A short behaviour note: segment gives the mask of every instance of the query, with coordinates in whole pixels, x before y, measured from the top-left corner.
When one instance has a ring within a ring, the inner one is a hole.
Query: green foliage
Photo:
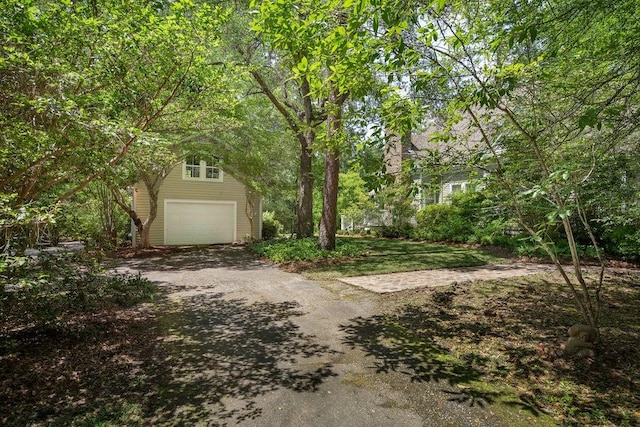
[[[257,12],[252,23],[253,30],[264,38],[274,48],[281,52],[296,80],[309,82],[313,98],[327,100],[333,91],[342,94],[362,95],[371,84],[373,59],[376,53],[373,47],[373,40],[365,24],[375,11],[373,7],[363,8],[364,4],[356,5],[352,2],[334,1],[321,2],[284,0],[252,0],[252,6]],[[324,143],[335,144],[335,140]]]
[[[437,81],[447,100],[443,115],[447,117],[452,134],[456,126],[469,136],[468,141],[483,147],[484,152],[472,160],[477,166],[491,170],[492,179],[502,187],[500,202],[518,222],[524,231],[560,270],[565,270],[558,258],[568,248],[573,276],[563,271],[563,278],[585,322],[597,330],[602,310],[602,276],[595,280],[586,280],[580,266],[589,250],[584,245],[596,247],[601,243],[593,225],[599,211],[606,209],[601,197],[593,195],[607,191],[619,191],[620,186],[599,186],[599,191],[587,191],[591,181],[613,170],[606,159],[627,152],[638,153],[638,117],[634,107],[640,99],[640,92],[635,82],[640,66],[637,56],[638,43],[629,43],[639,29],[637,20],[631,17],[637,8],[637,1],[622,0],[612,7],[607,2],[559,1],[551,8],[544,2],[515,3],[503,0],[490,0],[481,2],[453,2],[440,12],[424,8],[415,52],[424,52],[420,80]],[[604,269],[604,262],[599,249],[593,252]],[[441,37],[437,47],[433,45],[434,37]],[[461,224],[450,219],[452,229]]]
[[[283,230],[283,226],[275,217],[274,212],[270,211],[263,212],[262,235],[262,240],[271,240],[278,236]]]
[[[278,236],[278,228],[276,224],[272,221],[263,221],[262,232],[262,239],[265,240],[271,240]]]
[[[379,72],[389,61],[389,55],[385,56],[387,43],[404,47],[401,34],[409,25],[406,19],[407,10],[413,9],[395,1],[383,2],[358,2],[338,0],[325,1],[269,0],[253,0],[250,4],[255,11],[252,28],[272,49],[276,50],[279,61],[293,75],[290,80],[296,82],[305,103],[305,108],[284,113],[299,137],[311,136],[313,146],[303,143],[303,149],[325,150],[325,183],[323,197],[322,219],[320,223],[319,243],[323,248],[333,249],[335,242],[335,233],[337,210],[338,161],[341,150],[348,140],[344,131],[344,121],[345,103],[349,100],[359,100],[381,87],[378,80]],[[302,208],[298,213],[301,218],[311,204],[301,196]],[[309,182],[305,177],[308,168],[305,164],[301,169],[303,186]],[[301,228],[308,225],[305,219],[300,225],[302,234],[308,233]],[[295,117],[304,119],[305,123],[297,123]],[[287,96],[283,105],[291,105]],[[300,133],[300,127],[310,133]],[[286,111],[281,103],[278,110]],[[327,126],[317,126],[324,121]],[[318,112],[314,106],[321,106]]]
[[[362,222],[367,211],[373,209],[373,203],[370,196],[366,193],[366,184],[357,171],[350,171],[340,174],[339,182],[338,205],[338,213],[360,223]]]
[[[638,151],[622,150],[624,151],[611,153],[598,159],[599,166],[585,183],[581,187],[581,196],[585,202],[585,209],[592,220],[592,226],[606,255],[636,261],[640,258],[640,236],[638,232],[640,228],[640,206],[638,202],[640,195],[640,159]],[[587,240],[583,229],[579,237],[582,243]]]
[[[461,210],[456,206],[452,204],[436,204],[429,205],[419,211],[416,217],[417,223],[417,230],[414,236],[433,241],[448,241],[459,242],[467,240],[471,230],[470,223],[461,214]]]
[[[433,241],[445,241],[462,243],[479,244],[489,246],[500,246],[507,249],[512,250],[521,255],[531,255],[542,256],[531,239],[523,237],[521,227],[507,212],[500,209],[493,198],[487,198],[487,190],[472,192],[463,192],[452,195],[450,204],[437,204],[429,205],[419,211],[416,217],[417,225],[411,237]]]
[[[640,260],[640,230],[638,225],[618,225],[605,229],[602,234],[602,244],[606,252],[630,261],[636,261]]]
[[[391,183],[376,193],[375,200],[380,209],[385,209],[391,217],[391,225],[396,226],[402,226],[408,223],[415,214],[416,210],[412,202],[415,194],[415,189],[407,182]]]
[[[409,238],[415,236],[415,231],[413,226],[409,223],[403,223],[401,224],[390,225],[386,225],[379,227],[375,228],[374,234],[379,237],[388,238]]]
[[[64,321],[66,315],[79,312],[93,313],[109,307],[128,307],[153,298],[156,293],[156,286],[140,275],[114,274],[105,271],[98,261],[82,253],[62,253],[50,254],[44,253],[35,258],[19,258],[3,255],[0,264],[0,285],[0,323],[6,328],[23,327],[33,325],[40,327],[54,327],[59,323]]]
[[[479,222],[482,217],[481,209],[483,201],[483,197],[480,193],[467,192],[453,195],[450,204],[435,204],[429,205],[419,211],[416,216],[417,226],[414,237],[435,241],[469,242],[472,238],[475,227]]]
[[[70,199],[60,205],[55,217],[55,224],[51,227],[56,236],[62,239],[75,240],[85,242],[89,248],[113,249],[121,242],[127,240],[131,229],[130,219],[126,213],[117,207],[113,201],[111,195],[101,182],[91,184],[86,190],[76,194]]]
[[[225,87],[226,73],[210,64],[209,57],[217,42],[217,29],[225,13],[204,3],[178,0],[174,2],[120,1],[45,2],[36,0],[6,0],[0,6],[0,107],[3,112],[0,122],[0,193],[20,195],[11,202],[14,210],[33,203],[45,206],[68,198],[114,168],[128,155],[128,151],[147,132],[171,132],[176,128],[187,130],[204,121],[218,122],[210,112],[206,116],[201,113],[213,105],[231,105],[215,95]]]
[[[221,128],[208,148],[221,158],[225,170],[254,190],[261,194],[270,195],[276,194],[283,199],[295,200],[296,147],[298,143],[291,133],[287,131],[285,122],[265,97],[248,97],[236,103],[233,113],[235,122],[232,126],[223,121],[218,124]],[[253,90],[246,81],[238,83],[238,90],[247,91]],[[250,79],[243,68],[236,71],[245,80]],[[274,209],[269,205],[268,210]]]
[[[492,0],[478,3],[452,2],[442,11],[424,9],[414,53],[421,56],[416,86],[430,94],[435,85],[449,104],[441,112],[448,121],[451,134],[456,127],[468,130],[467,136],[484,132],[477,139],[486,153],[473,160],[493,170],[493,177],[503,186],[502,205],[509,209],[528,233],[546,246],[561,246],[559,240],[572,240],[574,235],[585,243],[590,239],[588,229],[600,215],[621,205],[621,201],[637,200],[637,180],[622,182],[612,171],[638,170],[632,163],[622,168],[616,167],[616,160],[637,152],[637,118],[632,106],[637,104],[640,94],[633,80],[640,67],[635,55],[637,43],[629,43],[638,29],[638,22],[631,17],[638,6],[634,0],[623,0],[610,7],[607,3],[563,0],[550,9],[542,2],[529,2],[516,5],[510,1]],[[439,47],[432,46],[433,38],[439,38]],[[635,187],[635,195],[628,195],[630,187]],[[596,241],[603,236],[602,230],[597,231]]]
[[[19,209],[15,209],[15,203],[18,198],[17,194],[4,194],[0,193],[0,252],[22,254],[26,248],[31,247],[40,242],[45,238],[50,238],[52,231],[52,226],[55,222],[55,209],[47,206],[40,206],[36,203],[26,204],[22,205]]]
[[[482,245],[499,246],[506,248],[510,248],[521,239],[517,236],[519,227],[515,221],[502,218],[490,219],[492,220],[478,222],[473,225],[473,232],[467,241],[470,243],[477,243]]]
[[[339,240],[334,251],[323,250],[318,248],[317,240],[313,238],[305,239],[285,239],[268,242],[257,243],[250,246],[259,256],[265,257],[275,262],[306,261],[317,261],[323,259],[359,256],[361,252],[358,246],[351,244],[347,241]]]

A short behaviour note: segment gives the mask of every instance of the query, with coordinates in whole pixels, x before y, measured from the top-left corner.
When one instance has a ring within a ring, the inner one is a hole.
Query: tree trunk
[[[147,188],[149,195],[149,199],[150,209],[149,214],[143,225],[143,229],[141,233],[141,248],[149,248],[151,247],[149,234],[151,225],[157,216],[158,204],[159,186],[157,183],[157,179],[151,186],[145,179],[145,184]]]
[[[278,99],[260,73],[254,70],[251,73],[263,92],[285,119],[289,127],[295,134],[300,144],[301,149],[300,160],[300,174],[298,202],[296,208],[296,236],[300,239],[312,236],[314,228],[313,219],[313,186],[312,163],[312,145],[315,139],[315,129],[317,125],[309,80],[303,79],[300,84],[304,112],[294,116],[295,109],[291,109]]]
[[[142,248],[151,248],[149,232],[150,226],[157,217],[158,203],[159,187],[164,177],[158,177],[154,180],[147,177],[142,177],[149,195],[150,212],[144,222],[141,219],[135,210],[131,209],[127,203],[125,202],[119,189],[112,187],[110,189],[114,197],[114,201],[126,212],[133,221],[140,236],[140,242],[139,246]]]
[[[247,187],[245,191],[246,201],[245,209],[245,213],[249,221],[250,227],[250,233],[247,240],[252,242],[254,239],[254,233],[258,230],[254,230],[255,219],[256,215],[260,213],[259,210],[260,198],[254,191]],[[258,234],[257,239],[262,238]]]
[[[347,94],[339,95],[335,90],[329,97],[330,110],[326,118],[328,148],[325,153],[325,164],[323,194],[323,207],[320,225],[318,244],[319,248],[332,251],[336,249],[337,212],[338,189],[340,166],[339,158],[341,153],[339,149],[342,126],[342,111],[343,105],[346,99]]]
[[[318,245],[321,249],[328,250],[335,250],[336,246],[337,214],[338,185],[339,179],[339,150],[335,149],[328,149],[325,154],[325,168],[323,192],[323,207],[319,235]]]
[[[122,196],[119,189],[114,187],[109,187],[110,190],[113,196],[113,199],[117,205],[121,207],[129,216],[134,223],[139,234],[142,236],[144,229],[144,225],[142,221],[135,210],[132,209],[125,201]]]
[[[140,232],[140,244],[139,246],[144,249],[145,248],[151,248],[149,232],[150,231],[148,226],[146,226],[146,222],[145,220],[145,225]]]
[[[304,144],[301,143],[300,166],[299,198],[297,209],[297,238],[301,239],[313,236],[314,227],[313,220],[313,186],[312,163],[312,155],[311,144],[314,138],[313,131],[307,131],[304,138],[305,142]]]
[[[316,133],[314,127],[315,116],[311,94],[311,87],[309,82],[306,78],[301,81],[301,92],[303,96],[304,120],[304,127],[297,130],[303,134],[298,137],[301,145],[300,166],[300,179],[298,213],[298,231],[297,236],[299,239],[313,236],[314,227],[313,216],[313,185],[312,162],[312,145],[315,141]]]

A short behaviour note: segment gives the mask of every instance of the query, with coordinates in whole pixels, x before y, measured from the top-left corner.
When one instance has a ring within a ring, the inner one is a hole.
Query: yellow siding
[[[237,240],[244,241],[250,236],[259,239],[261,214],[256,214],[253,223],[253,232],[246,211],[246,193],[244,185],[227,173],[223,173],[223,182],[212,182],[188,180],[182,180],[182,166],[180,165],[172,170],[163,183],[158,197],[158,214],[150,229],[150,240],[152,245],[164,245],[164,199],[171,199],[233,201],[237,202]],[[135,186],[134,207],[140,218],[144,221],[149,213],[149,197],[144,184],[139,181]]]

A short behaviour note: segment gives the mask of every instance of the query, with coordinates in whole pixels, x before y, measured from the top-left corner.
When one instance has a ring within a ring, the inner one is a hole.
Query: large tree
[[[195,105],[188,102],[200,92],[200,76],[210,67],[207,56],[221,16],[219,11],[187,1],[149,3],[145,1],[122,2],[9,0],[0,4],[0,32],[3,42],[0,48],[0,107],[3,113],[0,123],[2,143],[0,150],[0,193],[11,195],[12,209],[29,206],[45,195],[52,195],[48,203],[67,199],[123,160],[131,146],[142,133],[150,131],[155,124],[189,113]],[[179,98],[183,99],[178,108],[175,101]]]
[[[184,157],[181,146],[172,141],[158,137],[143,135],[137,139],[136,143],[131,146],[129,155],[116,168],[101,178],[107,183],[115,203],[127,213],[133,222],[140,237],[140,247],[145,248],[151,247],[150,238],[150,228],[157,216],[159,191],[162,184],[172,169],[178,165]],[[142,182],[149,196],[148,214],[146,218],[141,218],[133,207],[127,196],[128,188],[138,181]]]
[[[412,77],[420,88],[433,89],[436,81],[448,102],[447,116],[454,121],[465,124],[481,135],[482,144],[473,160],[492,169],[491,177],[503,192],[504,200],[524,229],[547,252],[573,295],[585,323],[598,330],[601,308],[602,268],[598,279],[588,281],[583,272],[584,260],[577,243],[577,233],[583,233],[595,248],[604,268],[594,228],[595,218],[588,216],[598,210],[585,208],[594,205],[593,191],[586,191],[611,163],[603,160],[618,152],[637,151],[637,141],[640,70],[638,34],[639,25],[632,17],[637,7],[636,1],[621,1],[614,4],[576,0],[536,1],[516,4],[510,1],[495,0],[483,2],[451,2],[448,7],[422,9],[415,46],[407,55],[413,56],[418,67]],[[573,276],[560,261],[555,248],[560,235],[570,250]]]
[[[398,36],[407,25],[404,18],[408,4],[404,2],[388,1],[378,2],[362,0],[300,1],[287,0],[283,1],[262,0],[254,2],[259,12],[253,24],[255,29],[274,50],[279,57],[285,60],[294,73],[293,79],[299,82],[300,86],[308,86],[307,96],[313,104],[322,107],[324,127],[318,130],[316,151],[324,154],[323,208],[318,243],[321,248],[335,250],[335,237],[337,222],[337,197],[340,166],[340,152],[345,142],[344,121],[345,106],[348,100],[360,98],[378,88],[378,72],[387,66],[388,43],[395,46]]]
[[[255,14],[249,9],[255,6],[251,4],[248,8],[243,5],[236,5],[235,12],[226,26],[225,43],[228,48],[227,52],[233,60],[245,65],[257,89],[252,94],[262,94],[280,115],[289,131],[287,135],[293,136],[298,144],[298,194],[295,209],[296,223],[295,232],[298,239],[312,236],[314,231],[313,213],[313,196],[314,176],[312,168],[314,159],[313,151],[319,126],[324,122],[323,107],[313,100],[309,79],[295,79],[292,69],[293,64],[289,57],[300,58],[309,54],[308,46],[299,42],[295,36],[288,38],[286,51],[291,55],[281,55],[268,41],[262,40],[250,27]]]

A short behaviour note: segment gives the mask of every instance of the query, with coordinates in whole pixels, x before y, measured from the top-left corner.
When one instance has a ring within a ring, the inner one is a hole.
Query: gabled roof
[[[488,150],[480,130],[473,126],[470,119],[463,119],[449,127],[441,121],[436,121],[426,128],[426,130],[418,134],[412,134],[410,140],[410,155],[417,159],[431,159],[437,162],[441,162],[466,163],[471,157]]]

